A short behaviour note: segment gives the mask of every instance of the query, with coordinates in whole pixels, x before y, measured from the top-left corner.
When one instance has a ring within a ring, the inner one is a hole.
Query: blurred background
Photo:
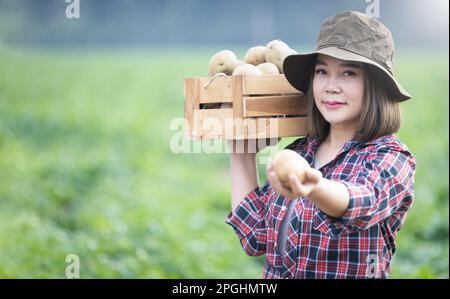
[[[448,157],[449,102],[448,81],[448,0],[353,0],[281,1],[131,0],[73,0],[67,3],[63,0],[0,0],[0,278],[65,278],[68,254],[76,254],[80,259],[80,278],[262,278],[264,257],[250,257],[245,255],[234,232],[224,221],[230,210],[230,184],[228,154],[174,154],[169,145],[176,131],[169,129],[172,120],[183,116],[183,77],[206,76],[210,57],[219,50],[231,49],[242,59],[248,48],[279,38],[299,52],[311,51],[321,23],[326,17],[347,9],[363,12],[371,5],[379,4],[379,20],[391,28],[396,44],[395,75],[414,98],[402,105],[403,123],[398,135],[417,158],[415,202],[397,239],[398,247],[392,262],[392,278],[449,278]],[[264,165],[260,163],[260,183],[265,180]],[[297,138],[283,138],[281,146],[287,145]]]

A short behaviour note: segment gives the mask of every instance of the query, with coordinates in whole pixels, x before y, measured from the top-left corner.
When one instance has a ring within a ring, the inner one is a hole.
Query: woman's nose
[[[340,93],[341,91],[340,85],[338,81],[334,76],[330,76],[325,86],[325,92],[330,93]]]

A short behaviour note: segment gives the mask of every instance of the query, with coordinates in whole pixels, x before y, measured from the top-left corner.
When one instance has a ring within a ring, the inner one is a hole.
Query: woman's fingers
[[[274,171],[270,171],[269,173],[268,171],[268,179],[271,186],[279,193],[289,198],[295,198],[295,196],[290,190],[283,186],[283,185],[279,179]]]
[[[304,185],[302,185],[302,184],[296,175],[292,174],[291,174],[289,178],[290,180],[290,185],[293,193],[298,195],[299,196],[304,196],[306,189]]]
[[[276,191],[280,191],[278,187],[278,183],[276,175],[274,171],[270,171],[267,173],[267,177],[270,184]]]
[[[267,167],[267,171],[266,175],[268,180],[271,185],[273,185],[274,182],[275,184],[275,175],[276,175],[274,171],[273,171],[268,168]]]
[[[287,197],[290,199],[297,197],[293,191],[292,190],[292,189],[285,187],[281,181],[276,176],[276,186],[278,190],[278,192]]]
[[[319,182],[322,177],[323,177],[321,172],[319,170],[312,168],[311,168],[307,170],[306,174],[306,178],[308,182],[315,184]]]
[[[299,178],[295,174],[290,174],[289,179],[289,187],[285,187],[280,180],[273,169],[272,160],[271,162],[270,157],[267,164],[266,172],[266,176],[271,186],[279,193],[291,199],[303,196],[307,196],[312,190],[315,185],[319,182],[322,177],[322,174],[319,170],[311,168],[306,171],[305,178],[305,182],[300,182]]]
[[[270,185],[279,193],[291,199],[303,196],[308,196],[319,182],[323,176],[319,170],[311,168],[306,171],[305,178],[305,182],[300,182],[299,178],[294,174],[289,175],[289,188],[285,187],[279,179],[273,168],[271,161],[268,161],[266,175]]]

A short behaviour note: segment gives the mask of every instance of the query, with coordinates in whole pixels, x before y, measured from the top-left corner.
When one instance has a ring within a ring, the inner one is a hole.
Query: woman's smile
[[[327,109],[331,110],[335,110],[340,108],[346,105],[346,103],[337,101],[323,101],[323,103]]]

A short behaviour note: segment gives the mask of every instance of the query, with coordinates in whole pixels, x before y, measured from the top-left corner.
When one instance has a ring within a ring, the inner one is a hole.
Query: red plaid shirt
[[[405,216],[413,201],[415,164],[415,157],[401,141],[393,134],[363,143],[354,138],[346,143],[335,158],[320,169],[325,178],[343,183],[347,186],[350,197],[349,206],[344,216],[338,219],[326,215],[313,203],[306,198],[301,197],[296,203],[287,230],[287,239],[283,256],[278,251],[277,241],[281,222],[287,210],[289,200],[275,191],[267,182],[261,187],[257,187],[244,198],[234,212],[229,214],[226,221],[235,231],[245,252],[250,256],[267,255],[262,278],[387,278],[390,272],[390,261],[395,251],[395,237],[405,221]],[[299,153],[313,166],[314,157],[319,141],[308,136],[298,139],[287,147]]]

